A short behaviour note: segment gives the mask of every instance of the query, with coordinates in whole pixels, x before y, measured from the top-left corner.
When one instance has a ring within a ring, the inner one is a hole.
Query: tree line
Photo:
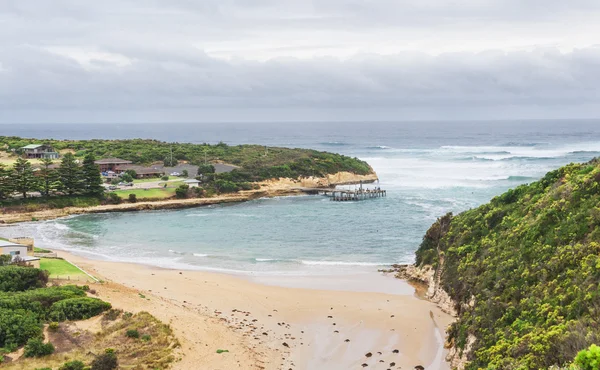
[[[87,154],[80,165],[73,154],[67,153],[62,158],[58,167],[53,169],[54,162],[46,157],[42,161],[40,170],[36,171],[30,162],[22,158],[18,158],[11,168],[0,164],[0,199],[8,199],[18,194],[27,199],[28,193],[38,192],[45,197],[59,194],[71,196],[75,195],[102,196],[104,192],[99,166],[94,163],[96,159],[92,153]]]

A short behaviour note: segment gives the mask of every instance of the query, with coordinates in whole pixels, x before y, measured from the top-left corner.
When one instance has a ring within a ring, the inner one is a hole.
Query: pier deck
[[[375,198],[384,197],[387,195],[386,191],[379,188],[373,189],[344,190],[340,189],[330,188],[298,188],[296,189],[309,194],[315,194],[324,195],[330,197],[330,201],[357,201]]]

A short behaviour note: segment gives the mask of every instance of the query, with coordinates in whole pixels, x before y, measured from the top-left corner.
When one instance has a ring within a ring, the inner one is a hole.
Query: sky
[[[92,1],[70,0],[0,0],[0,123],[109,122],[326,121],[380,121],[551,118],[600,118],[600,0],[171,0],[114,0]]]

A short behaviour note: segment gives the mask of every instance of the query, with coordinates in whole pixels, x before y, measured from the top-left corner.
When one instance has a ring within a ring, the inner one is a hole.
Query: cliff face
[[[600,278],[600,162],[594,161],[584,164],[572,164],[549,173],[540,181],[511,190],[480,207],[455,216],[449,214],[437,220],[427,232],[417,253],[417,265],[403,268],[399,276],[422,281],[428,284],[427,296],[447,311],[457,315],[457,320],[448,331],[448,344],[453,367],[471,369],[488,368],[509,369],[513,368],[534,369],[568,365],[579,350],[600,342],[600,326],[597,321],[600,313]]]
[[[371,183],[378,180],[377,174],[375,172],[365,175],[361,175],[348,172],[338,172],[338,173],[327,175],[324,177],[303,177],[295,179],[289,178],[283,178],[268,180],[260,183],[262,187],[269,189],[291,189],[301,187],[311,188],[328,187],[339,185],[353,184],[357,184],[361,182],[366,183]]]

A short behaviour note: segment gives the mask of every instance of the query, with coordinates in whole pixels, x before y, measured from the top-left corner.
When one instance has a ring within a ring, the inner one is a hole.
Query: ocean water
[[[272,146],[305,147],[356,156],[369,162],[380,176],[379,186],[387,190],[388,197],[360,202],[331,202],[320,196],[285,197],[183,210],[85,215],[44,222],[25,223],[0,229],[0,234],[33,236],[38,246],[68,250],[94,258],[134,262],[164,267],[210,270],[259,276],[341,274],[375,270],[389,264],[411,262],[424,233],[436,218],[448,212],[456,213],[479,205],[510,188],[536,180],[549,171],[570,162],[583,162],[600,155],[600,121],[497,121],[485,122],[309,123],[228,124],[70,125],[0,125],[0,135],[68,139],[141,137],[184,142],[225,142],[229,144],[254,143]]]

